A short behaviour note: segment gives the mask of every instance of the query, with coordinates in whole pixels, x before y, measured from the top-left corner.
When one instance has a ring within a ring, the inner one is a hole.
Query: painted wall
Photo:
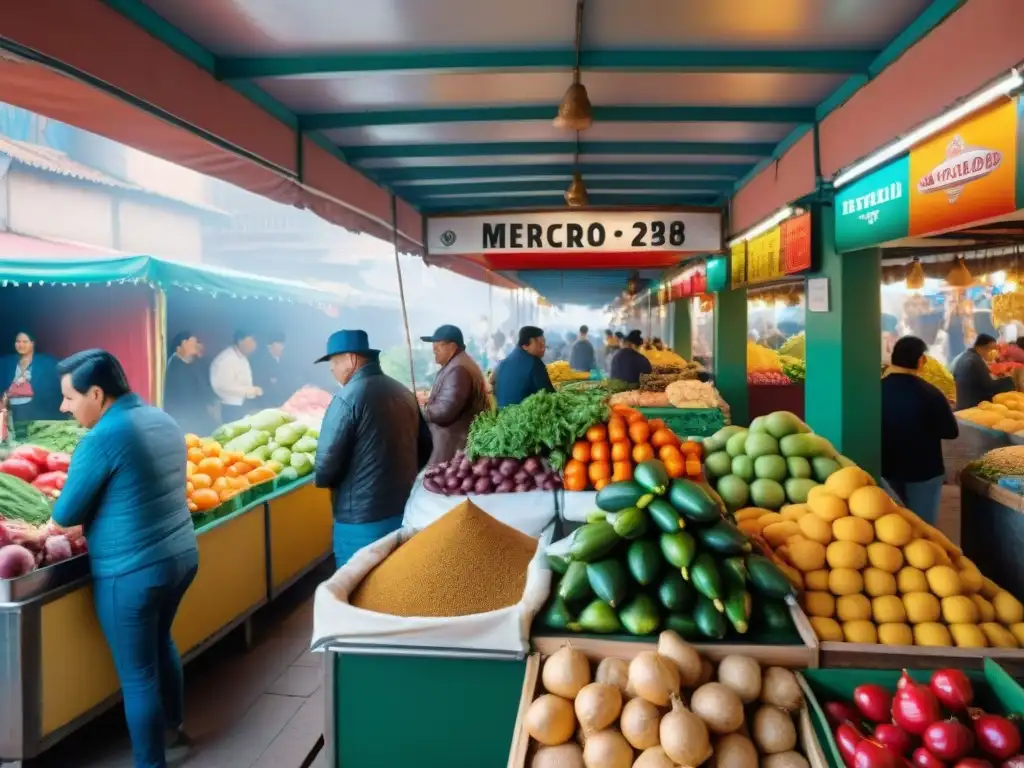
[[[122,200],[118,203],[119,249],[126,253],[151,255],[188,263],[201,263],[203,251],[202,231],[198,213],[182,207],[169,207],[156,200],[149,202],[141,198]]]
[[[98,185],[71,184],[57,176],[46,176],[13,167],[8,175],[8,225],[12,230],[25,235],[78,242],[103,248],[116,248],[112,210],[112,199],[109,189]]]

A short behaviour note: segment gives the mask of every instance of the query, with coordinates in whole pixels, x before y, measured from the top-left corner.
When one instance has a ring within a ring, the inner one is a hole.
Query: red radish
[[[863,738],[862,734],[858,730],[853,724],[846,722],[838,726],[835,732],[835,736],[838,747],[841,754],[847,764],[852,766],[857,746]]]
[[[909,675],[908,671],[905,668],[902,672],[901,676],[898,680],[896,686],[897,690],[902,690],[905,686],[914,682],[912,678]]]
[[[1024,754],[1018,754],[1003,762],[1000,768],[1024,768]]]
[[[880,744],[869,739],[863,739],[857,746],[854,757],[854,768],[901,768],[901,759],[891,751]]]
[[[925,747],[933,754],[943,760],[954,761],[964,757],[972,751],[974,744],[974,738],[969,728],[954,719],[933,723],[925,730],[922,740]]]
[[[875,723],[882,723],[889,722],[893,699],[892,695],[882,686],[875,684],[864,684],[855,688],[853,694],[853,701],[862,714],[868,719]]]
[[[935,695],[946,708],[954,712],[960,712],[966,710],[973,700],[973,688],[969,679],[964,672],[958,669],[943,669],[933,673],[930,683],[930,688]]]
[[[972,758],[966,758],[959,761],[955,764],[954,768],[993,768],[992,763],[984,759]]]
[[[892,718],[895,723],[914,735],[922,735],[929,726],[941,719],[941,709],[938,700],[928,687],[910,681],[897,691],[892,703]]]
[[[856,723],[861,720],[862,715],[858,709],[852,704],[848,702],[827,702],[825,705],[826,714],[829,720],[834,726],[848,721]]]
[[[972,712],[974,733],[977,738],[979,748],[987,754],[1002,760],[1008,759],[1021,750],[1021,736],[1016,724],[1006,718],[996,715]]]
[[[912,764],[921,768],[946,768],[946,764],[935,756],[924,747],[920,747],[914,751],[912,758]]]
[[[914,749],[916,739],[899,726],[887,723],[877,725],[874,731],[873,738],[884,746],[900,756],[908,755]]]

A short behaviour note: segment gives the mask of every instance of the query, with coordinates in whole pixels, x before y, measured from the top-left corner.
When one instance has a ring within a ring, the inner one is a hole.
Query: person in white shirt
[[[233,345],[225,349],[214,358],[210,370],[210,378],[211,386],[221,404],[221,418],[224,424],[244,418],[251,410],[251,401],[262,396],[262,390],[253,384],[252,370],[248,359],[256,349],[256,342],[253,334],[247,331],[237,330],[233,338]]]

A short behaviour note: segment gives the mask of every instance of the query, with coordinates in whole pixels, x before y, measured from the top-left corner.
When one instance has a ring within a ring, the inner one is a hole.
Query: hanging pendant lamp
[[[573,72],[573,82],[566,91],[560,102],[556,116],[553,121],[554,127],[561,130],[576,131],[586,130],[592,125],[593,117],[592,106],[586,89],[580,81],[580,47],[581,43],[584,0],[577,0],[575,39],[575,52],[576,60]]]
[[[906,279],[906,285],[909,290],[919,290],[923,289],[925,281],[925,276],[923,268],[920,263],[919,259],[915,257],[909,270]]]
[[[946,283],[951,287],[963,289],[971,286],[974,281],[962,257],[958,257],[954,266],[946,277]]]
[[[572,208],[584,207],[590,204],[586,187],[581,175],[578,170],[574,171],[572,180],[564,195],[565,200],[568,206]]]

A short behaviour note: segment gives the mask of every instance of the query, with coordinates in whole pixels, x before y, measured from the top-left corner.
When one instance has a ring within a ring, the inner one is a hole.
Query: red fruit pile
[[[960,670],[946,669],[934,672],[928,685],[916,683],[904,670],[894,693],[878,684],[864,684],[854,689],[852,702],[827,702],[825,708],[841,755],[847,768],[1024,768],[1019,729],[1013,720],[972,707],[974,695],[969,678]]]

